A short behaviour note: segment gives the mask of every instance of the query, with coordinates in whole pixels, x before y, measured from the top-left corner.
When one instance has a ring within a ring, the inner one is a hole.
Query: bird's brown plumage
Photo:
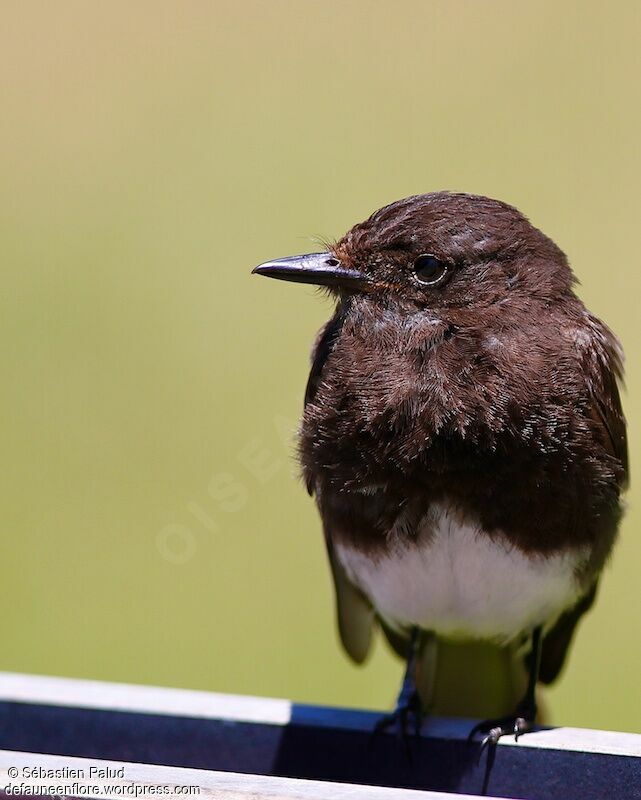
[[[338,540],[373,555],[386,552],[392,528],[410,542],[430,506],[446,499],[464,514],[475,517],[489,536],[498,535],[532,558],[543,558],[573,547],[586,547],[589,553],[579,576],[583,594],[575,608],[566,609],[545,639],[541,678],[552,681],[561,667],[576,621],[591,603],[599,575],[614,542],[621,513],[620,493],[628,476],[625,427],[617,386],[622,374],[620,346],[607,327],[587,311],[573,290],[574,278],[563,252],[512,207],[494,200],[467,195],[440,193],[409,198],[386,207],[355,227],[332,248],[339,262],[366,274],[371,282],[363,292],[336,290],[337,310],[318,338],[313,355],[300,438],[300,456],[308,488],[315,493],[323,521],[336,585],[341,636],[348,653],[360,662],[367,650],[374,611],[361,590],[353,586],[332,552]],[[411,278],[412,263],[420,253],[430,253],[451,265],[451,279],[440,288],[426,289]]]

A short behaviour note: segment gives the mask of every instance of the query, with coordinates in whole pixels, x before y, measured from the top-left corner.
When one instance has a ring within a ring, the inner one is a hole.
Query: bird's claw
[[[504,730],[500,727],[495,727],[490,729],[481,742],[481,744],[477,764],[479,764],[483,755],[490,746],[495,747],[498,743],[499,739],[504,735]]]
[[[520,709],[516,714],[509,717],[482,721],[473,727],[468,737],[468,741],[472,740],[477,733],[484,732],[485,735],[481,742],[478,755],[477,765],[479,766],[483,757],[487,752],[487,759],[481,794],[485,796],[488,790],[490,777],[493,766],[499,740],[504,736],[512,734],[517,742],[519,736],[532,730],[536,714],[536,709],[530,709],[528,704],[527,710]]]
[[[489,747],[495,747],[503,736],[513,734],[516,742],[522,734],[532,731],[534,722],[535,712],[515,716],[492,720],[488,720],[481,722],[474,726],[469,735],[468,740],[472,740],[477,733],[484,732],[486,734],[481,742],[479,757],[479,762]]]
[[[394,711],[378,720],[374,727],[373,739],[381,733],[391,728],[395,728],[396,735],[401,742],[408,758],[411,762],[412,756],[409,744],[409,726],[414,737],[419,738],[423,717],[422,706],[417,692],[413,692],[410,696],[399,703]]]
[[[524,717],[518,717],[515,719],[513,732],[514,732],[515,741],[518,741],[519,736],[532,730],[533,724],[533,720],[529,720]]]

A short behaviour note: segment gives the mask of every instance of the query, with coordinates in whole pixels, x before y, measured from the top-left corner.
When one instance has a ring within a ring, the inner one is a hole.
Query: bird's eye
[[[430,254],[422,254],[417,257],[414,263],[414,271],[417,278],[420,282],[426,285],[434,285],[442,283],[448,274],[450,267],[447,263]]]

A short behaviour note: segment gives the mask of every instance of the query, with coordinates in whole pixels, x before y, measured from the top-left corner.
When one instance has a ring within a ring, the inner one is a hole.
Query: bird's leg
[[[473,728],[469,735],[470,740],[479,732],[485,732],[479,754],[479,762],[486,749],[488,753],[481,794],[485,796],[488,790],[490,778],[496,754],[496,747],[500,738],[505,735],[513,734],[517,741],[521,734],[531,731],[537,714],[536,691],[540,666],[542,641],[542,634],[541,627],[536,627],[532,634],[532,648],[527,688],[523,698],[512,715],[501,718],[481,721]]]
[[[413,733],[418,737],[422,721],[422,708],[416,685],[416,664],[419,641],[419,632],[417,628],[412,628],[406,668],[400,692],[397,699],[395,710],[378,721],[375,727],[376,734],[394,726],[403,742],[409,758],[410,754],[408,742],[408,723],[412,725]]]
[[[540,666],[542,639],[541,627],[537,627],[532,634],[532,649],[528,682],[525,694],[513,714],[502,718],[485,720],[477,724],[470,733],[469,738],[473,738],[477,733],[485,732],[485,736],[482,742],[482,752],[489,746],[495,746],[501,737],[512,733],[517,741],[521,734],[531,731],[534,724],[537,712],[536,697],[536,688]]]

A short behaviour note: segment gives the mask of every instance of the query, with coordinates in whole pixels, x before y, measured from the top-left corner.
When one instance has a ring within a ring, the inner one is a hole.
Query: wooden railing
[[[371,735],[380,713],[294,704],[289,701],[45,677],[0,673],[0,796],[14,796],[28,785],[52,790],[48,796],[137,797],[298,798],[349,798],[353,800],[394,800],[442,797],[441,792],[478,796],[483,783],[485,759],[478,763],[479,743],[467,741],[471,720],[432,718],[425,723],[421,737],[411,741],[411,760],[393,734]],[[641,799],[641,735],[571,728],[551,728],[525,735],[518,743],[506,738],[499,743],[489,782],[489,796],[533,800],[607,800],[611,797]]]

